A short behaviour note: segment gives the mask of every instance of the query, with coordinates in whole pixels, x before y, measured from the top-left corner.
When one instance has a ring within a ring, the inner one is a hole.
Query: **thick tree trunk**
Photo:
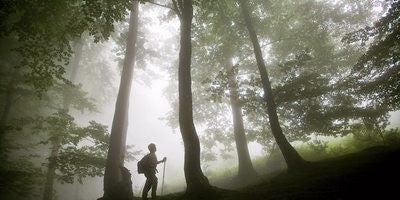
[[[301,157],[296,150],[292,147],[283,134],[279,122],[276,110],[276,107],[273,96],[271,86],[265,64],[263,59],[261,50],[257,36],[252,23],[248,8],[247,1],[245,0],[239,0],[240,5],[245,22],[252,42],[257,63],[259,71],[261,76],[264,93],[265,100],[267,104],[267,109],[272,133],[284,157],[287,164],[289,170],[303,167],[307,163]]]
[[[231,106],[232,110],[234,130],[234,135],[236,144],[238,159],[238,175],[237,175],[239,179],[251,179],[258,175],[257,174],[253,167],[248,149],[248,145],[245,133],[244,124],[243,125],[242,107],[239,98],[237,81],[236,80],[236,73],[233,73],[233,69],[230,67],[231,69],[228,68],[228,72],[230,99]]]
[[[130,14],[129,29],[123,68],[121,78],[120,85],[115,107],[115,111],[112,126],[109,145],[104,178],[104,197],[107,198],[112,199],[112,191],[122,179],[120,170],[120,166],[123,166],[126,147],[126,141],[128,122],[128,118],[129,102],[131,87],[136,49],[135,47],[137,38],[138,24],[138,0],[133,0],[133,9]]]
[[[187,186],[186,195],[196,198],[209,195],[211,188],[208,180],[203,173],[200,166],[200,147],[199,140],[193,121],[192,101],[191,80],[191,54],[192,50],[191,41],[191,28],[193,13],[192,0],[184,0],[180,5],[181,9],[180,24],[180,41],[179,64],[179,70],[178,74],[179,84],[179,121],[181,134],[183,139],[185,152],[184,169]]]

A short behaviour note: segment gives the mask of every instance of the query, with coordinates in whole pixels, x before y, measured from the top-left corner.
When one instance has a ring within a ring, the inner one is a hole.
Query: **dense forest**
[[[155,180],[158,199],[334,199],[385,198],[396,193],[396,187],[389,182],[399,179],[400,127],[400,0],[119,0],[1,0],[0,8],[0,199],[85,200],[92,199],[115,200],[141,199],[143,191],[150,189]],[[143,156],[156,154],[154,172],[138,173],[138,162]],[[157,150],[150,143],[156,144]]]

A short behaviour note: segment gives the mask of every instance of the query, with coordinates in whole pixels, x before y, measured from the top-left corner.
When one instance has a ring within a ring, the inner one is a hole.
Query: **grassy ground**
[[[388,147],[374,147],[355,153],[311,163],[307,169],[295,171],[278,173],[271,177],[271,175],[263,177],[257,182],[242,188],[232,190],[216,189],[216,194],[213,199],[233,200],[280,199],[288,200],[291,199],[332,199],[336,200],[347,199],[399,199],[400,189],[400,154],[400,148]],[[185,199],[182,193],[166,195],[158,199],[162,200],[166,200]]]

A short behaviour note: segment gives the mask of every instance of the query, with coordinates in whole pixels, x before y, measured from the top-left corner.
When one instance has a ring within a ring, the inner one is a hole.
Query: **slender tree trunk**
[[[80,184],[77,177],[75,177],[75,188],[74,195],[74,199],[77,200],[81,199],[80,196],[80,187],[82,186],[81,182]]]
[[[104,178],[104,197],[112,199],[114,197],[110,196],[113,189],[122,179],[119,166],[123,166],[126,147],[126,141],[128,122],[129,99],[130,97],[131,87],[136,49],[135,47],[137,38],[138,24],[138,0],[133,0],[133,9],[130,14],[129,29],[123,68],[121,78],[120,85],[115,107],[115,111],[112,126],[109,145]]]
[[[51,153],[49,159],[48,168],[46,174],[46,178],[45,187],[43,195],[43,200],[51,200],[53,195],[53,191],[55,176],[55,172],[57,163],[56,159],[57,159],[59,152],[60,147],[61,149],[61,138],[55,136],[55,140],[51,143],[51,149],[52,147]],[[73,83],[75,82],[77,74],[79,67],[79,63],[81,59],[82,53],[82,48],[83,46],[80,40],[75,41],[76,47],[73,60],[72,61],[70,66],[72,67],[71,72],[69,80]],[[70,103],[71,105],[71,100],[67,92],[68,91],[67,87],[72,87],[69,85],[65,85],[63,97],[63,109],[67,112],[69,111]]]
[[[185,152],[184,169],[187,186],[186,194],[195,198],[209,195],[211,188],[208,180],[203,173],[200,166],[200,145],[199,140],[193,121],[192,101],[191,80],[191,55],[192,51],[191,40],[191,28],[193,13],[192,0],[183,0],[180,4],[181,11],[180,22],[181,22],[180,29],[180,41],[179,64],[178,80],[179,82],[179,121],[181,134],[183,139]]]
[[[82,57],[82,53],[83,45],[81,40],[80,38],[75,40],[75,47],[74,58],[71,63],[71,68],[70,77],[69,79],[73,85],[74,82],[76,82],[80,62]],[[63,98],[63,109],[67,111],[65,112],[68,112],[70,107],[71,101],[71,99],[68,93],[67,92],[69,87],[71,87],[70,85],[66,85],[65,88]]]
[[[14,69],[14,71],[10,80],[6,87],[5,100],[0,118],[0,141],[3,141],[3,136],[4,136],[8,118],[13,103],[13,99],[15,87],[15,83],[18,75],[18,70],[16,69]]]
[[[52,148],[50,156],[48,159],[49,160],[48,167],[46,175],[46,179],[43,196],[43,200],[52,200],[53,194],[53,190],[55,175],[55,173],[57,161],[56,161],[60,147],[61,147],[60,143],[59,138],[56,138],[52,143]]]
[[[283,134],[279,122],[276,110],[276,105],[273,96],[271,86],[266,68],[257,36],[253,26],[249,12],[248,6],[246,0],[237,0],[239,1],[243,16],[252,42],[257,63],[259,71],[261,76],[264,93],[265,100],[267,104],[267,109],[272,133],[278,145],[281,150],[287,164],[289,170],[303,167],[307,163],[301,157],[296,150],[292,147]]]
[[[234,130],[234,134],[236,145],[238,157],[238,175],[237,175],[239,179],[251,179],[258,175],[257,174],[253,167],[248,149],[248,145],[245,133],[244,124],[243,125],[242,107],[239,98],[237,81],[236,80],[236,73],[233,72],[234,68],[230,68],[228,72],[228,80],[230,96],[230,102],[232,110]]]

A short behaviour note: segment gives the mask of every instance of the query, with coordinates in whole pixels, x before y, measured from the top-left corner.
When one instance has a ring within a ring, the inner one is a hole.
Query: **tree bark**
[[[236,80],[236,73],[233,72],[234,68],[230,67],[228,69],[228,81],[230,96],[230,102],[232,111],[234,130],[234,134],[237,151],[238,159],[238,172],[237,177],[240,179],[251,179],[258,175],[257,174],[253,167],[248,149],[248,145],[245,133],[244,124],[243,125],[242,107],[239,98],[237,81]]]
[[[122,179],[120,170],[120,166],[123,166],[126,147],[126,141],[128,122],[128,118],[129,102],[134,65],[136,50],[136,44],[138,28],[138,0],[133,0],[133,9],[130,14],[129,29],[124,62],[118,94],[116,102],[110,138],[108,154],[107,155],[106,165],[104,179],[104,197],[107,198],[112,199],[111,195],[113,189]]]
[[[267,104],[267,109],[272,133],[284,157],[287,164],[289,170],[304,167],[307,162],[304,160],[287,140],[283,134],[281,129],[276,110],[276,105],[273,96],[271,86],[265,64],[263,59],[261,50],[257,36],[250,17],[248,6],[246,0],[238,0],[240,5],[247,29],[253,46],[258,68],[261,76],[264,93],[264,97]]]
[[[208,180],[203,173],[200,166],[200,145],[199,140],[193,121],[192,99],[191,82],[191,55],[192,51],[191,36],[191,27],[193,15],[193,9],[192,0],[184,0],[182,1],[178,1],[181,11],[180,20],[180,41],[179,64],[178,78],[179,92],[179,122],[181,134],[183,139],[185,152],[184,161],[184,167],[185,177],[187,185],[186,194],[192,198],[200,198],[209,195],[211,188]]]

